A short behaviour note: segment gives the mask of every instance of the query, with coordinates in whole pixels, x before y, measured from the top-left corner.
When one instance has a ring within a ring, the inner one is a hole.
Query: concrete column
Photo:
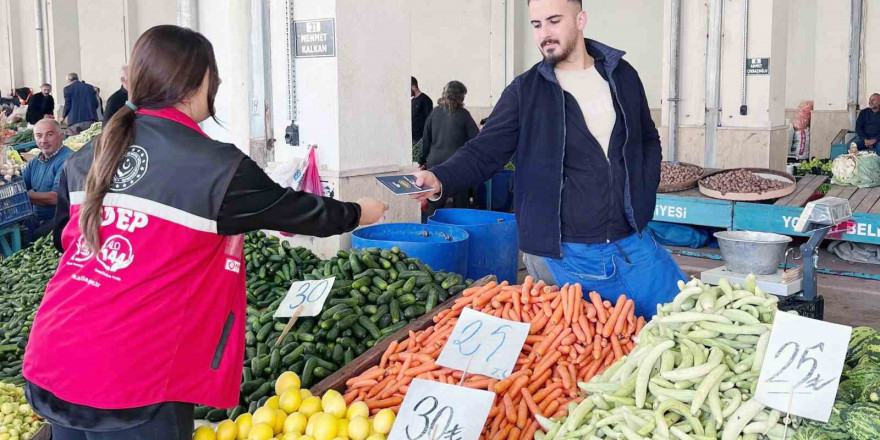
[[[747,52],[743,53],[744,32],[743,19],[745,1],[726,1],[724,12],[724,29],[722,66],[721,125],[718,130],[716,153],[716,165],[721,168],[740,167],[766,167],[784,171],[788,147],[785,120],[785,103],[789,9],[789,0],[751,0],[748,7]],[[746,75],[745,89],[746,115],[741,114],[743,88],[742,81],[744,62],[748,58],[770,58],[769,75]]]
[[[679,90],[679,119],[678,160],[689,163],[704,164],[706,100],[706,80],[707,40],[709,16],[708,0],[681,2],[681,24],[679,73],[680,77]],[[658,128],[661,136],[661,142],[665,145],[668,135],[669,107],[665,97],[669,97],[670,53],[669,49],[670,31],[670,0],[663,0],[663,11],[662,79],[660,83],[662,100],[662,126]]]
[[[828,157],[830,150],[830,143],[840,130],[849,128],[849,117],[847,111],[847,97],[848,89],[851,0],[822,0],[817,2],[814,108],[811,123],[811,155],[819,157]]]
[[[49,81],[53,86],[53,94],[56,104],[56,116],[60,118],[60,108],[64,101],[63,89],[67,84],[66,75],[71,72],[82,72],[80,56],[80,38],[78,14],[78,0],[47,0],[47,31],[49,62],[49,67],[48,71]]]
[[[419,204],[403,198],[395,198],[374,179],[377,175],[412,172],[409,81],[411,61],[410,50],[410,0],[375,0],[368,2],[337,1],[331,0],[318,2],[297,0],[293,2],[293,20],[334,19],[336,31],[336,57],[294,58],[296,92],[301,145],[317,144],[321,177],[333,188],[335,198],[350,201],[366,196],[384,199],[391,207],[384,220],[398,222],[419,221]],[[308,246],[325,257],[350,244],[350,236],[319,239],[308,237],[295,237],[294,241]],[[283,63],[286,56],[286,46],[273,43],[273,81],[277,86],[275,62]],[[274,89],[273,101],[281,114],[286,114],[287,89]],[[281,147],[279,140],[278,152],[288,150],[287,154],[304,154],[304,147]],[[284,127],[275,126],[279,138]],[[273,36],[277,21],[273,20]]]
[[[11,0],[0,0],[0,37],[0,69],[0,94],[7,95],[13,86],[14,67],[13,56],[13,41],[11,29],[12,23],[9,12]]]

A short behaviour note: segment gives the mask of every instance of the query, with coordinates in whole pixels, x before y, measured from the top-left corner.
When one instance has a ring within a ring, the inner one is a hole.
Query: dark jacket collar
[[[625,54],[625,52],[611,47],[597,41],[585,38],[586,47],[588,54],[594,58],[596,63],[601,65],[605,69],[599,69],[601,73],[609,75],[614,71],[622,58]],[[554,70],[554,66],[543,60],[538,64],[538,70],[544,78],[554,83],[558,83]]]

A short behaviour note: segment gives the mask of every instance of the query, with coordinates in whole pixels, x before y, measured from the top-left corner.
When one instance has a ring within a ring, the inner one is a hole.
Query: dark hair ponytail
[[[212,45],[203,35],[189,29],[171,25],[160,25],[147,30],[138,40],[133,50],[129,70],[130,87],[128,100],[139,108],[155,110],[171,107],[185,101],[199,91],[207,74],[208,80],[208,108],[211,116],[215,116],[214,101],[220,81]],[[100,230],[103,201],[109,189],[120,162],[128,149],[134,143],[136,111],[126,105],[113,116],[95,142],[94,160],[86,178],[84,200],[80,209],[79,227],[90,249],[96,251],[101,248]]]

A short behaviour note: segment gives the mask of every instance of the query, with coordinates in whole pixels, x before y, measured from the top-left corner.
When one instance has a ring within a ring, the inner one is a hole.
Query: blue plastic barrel
[[[389,249],[396,246],[409,256],[419,259],[436,271],[442,270],[464,275],[468,267],[468,251],[469,235],[465,230],[451,226],[398,223],[394,224],[382,224],[359,229],[353,232],[352,246],[357,249],[363,249],[371,247],[378,247],[384,249]]]
[[[467,274],[468,278],[477,279],[487,275],[496,275],[499,281],[507,281],[513,284],[517,282],[518,261],[519,251],[517,229],[517,223],[513,214],[497,212],[462,209],[439,209],[428,220],[428,224],[454,226],[459,227],[467,231],[469,235],[468,256],[468,267]]]
[[[514,176],[512,170],[502,170],[495,174],[491,180],[491,207],[493,211],[507,212],[511,212],[513,208],[513,198]],[[486,209],[487,205],[487,185],[483,184],[478,186],[476,196],[478,206],[482,209]]]

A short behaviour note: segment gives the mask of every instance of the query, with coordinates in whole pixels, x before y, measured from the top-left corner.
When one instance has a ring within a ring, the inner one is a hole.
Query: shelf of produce
[[[801,214],[805,205],[816,198],[815,194],[819,187],[827,182],[828,177],[808,175],[801,178],[794,193],[771,204],[743,203],[734,204],[733,229],[778,233],[793,236],[806,236],[794,231],[794,224]],[[841,197],[849,200],[854,214],[855,226],[840,238],[847,241],[880,244],[880,188],[860,188],[832,185],[826,196]]]

